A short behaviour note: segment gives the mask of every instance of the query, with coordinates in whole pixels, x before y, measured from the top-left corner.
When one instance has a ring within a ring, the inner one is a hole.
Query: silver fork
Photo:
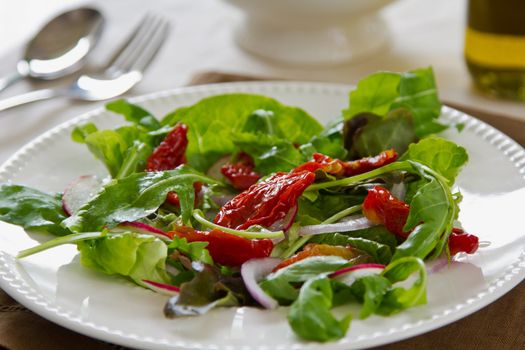
[[[10,108],[35,101],[58,97],[68,97],[79,100],[94,101],[109,99],[125,93],[141,80],[144,71],[161,47],[167,36],[169,28],[168,21],[159,16],[147,14],[134,30],[132,34],[122,47],[116,52],[104,70],[97,74],[89,75],[82,75],[75,81],[69,85],[61,87],[38,90],[8,98],[0,101],[0,112]]]

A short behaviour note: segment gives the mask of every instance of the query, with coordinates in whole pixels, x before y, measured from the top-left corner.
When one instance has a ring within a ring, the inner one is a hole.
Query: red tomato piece
[[[254,171],[255,164],[251,156],[241,151],[237,157],[237,161],[234,163],[228,163],[221,167],[221,173],[227,178],[234,188],[243,191],[247,189],[258,181],[261,176],[260,174]]]
[[[398,156],[394,149],[382,151],[379,155],[372,157],[368,157],[348,162],[344,162],[344,175],[348,177],[349,176],[357,175],[363,173],[376,169],[391,163],[397,160]]]
[[[374,188],[370,189],[363,203],[363,213],[371,222],[378,224],[383,224],[391,232],[400,237],[405,239],[409,234],[409,232],[404,232],[403,229],[409,214],[410,209],[409,205],[397,199],[385,188],[381,186],[375,186]]]
[[[187,135],[188,127],[184,124],[178,123],[153,152],[147,160],[146,171],[150,172],[153,171],[161,171],[174,169],[178,166],[186,163],[185,153],[188,143]]]
[[[219,230],[205,231],[198,231],[192,228],[186,227],[180,227],[169,233],[170,235],[185,238],[190,242],[199,241],[208,242],[207,248],[211,256],[216,263],[229,266],[239,266],[251,259],[268,257],[273,249],[273,242],[269,239],[249,239],[223,232]]]
[[[454,228],[451,233],[448,240],[448,244],[451,256],[452,256],[460,252],[464,252],[468,254],[472,254],[476,252],[479,246],[479,238],[476,236],[465,232],[461,229],[457,228]]]
[[[309,171],[314,172],[319,169],[324,171],[329,174],[340,177],[344,176],[346,177],[361,174],[381,167],[397,160],[398,154],[392,149],[381,152],[378,156],[372,157],[367,157],[360,159],[346,162],[318,153],[314,153],[313,160],[299,166],[293,170],[297,172],[302,171]]]
[[[308,171],[299,172],[285,173],[279,172],[274,174],[267,179],[252,186],[232,199],[222,207],[214,221],[217,224],[225,227],[237,229],[245,229],[253,225],[259,225],[268,228],[276,222],[285,218],[289,211],[297,205],[297,200],[302,194],[306,188],[314,182],[315,178],[315,174]]]

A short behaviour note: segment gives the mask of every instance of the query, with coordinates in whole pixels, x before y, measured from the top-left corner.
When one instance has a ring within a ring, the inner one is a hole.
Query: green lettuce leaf
[[[385,150],[394,148],[398,154],[403,154],[411,143],[417,141],[412,115],[407,109],[402,108],[395,109],[387,113],[385,117],[368,122],[365,126],[359,128],[353,136],[352,145],[352,154],[353,158],[360,158],[370,156],[374,156]]]
[[[173,240],[168,247],[170,252],[176,250],[188,257],[192,261],[196,261],[204,263],[209,265],[213,265],[213,260],[206,248],[209,242],[200,242],[198,241],[189,243],[186,238],[181,238],[177,236],[173,236]]]
[[[327,276],[308,279],[301,288],[298,298],[292,303],[288,316],[288,320],[291,327],[297,335],[304,339],[322,342],[339,339],[345,335],[351,320],[351,315],[349,314],[338,321],[331,311],[333,304],[333,293],[330,280]]]
[[[410,145],[407,153],[403,155],[402,160],[411,160],[419,162],[426,165],[436,171],[447,179],[449,184],[453,184],[462,167],[468,162],[468,153],[464,148],[451,141],[435,136],[430,136],[421,140],[417,143]]]
[[[439,100],[432,68],[428,67],[403,73],[381,72],[373,74],[359,82],[356,89],[350,93],[350,107],[344,112],[346,121],[362,113],[370,113],[383,117],[389,112],[395,109],[402,108],[410,112],[414,120],[415,135],[421,137],[442,131],[447,127],[437,122],[441,109],[441,104]]]
[[[48,194],[32,188],[18,185],[9,185],[5,184],[0,186],[0,220],[13,224],[21,226],[25,229],[29,230],[44,231],[57,235],[66,235],[72,232],[61,226],[60,223],[67,217],[62,208],[61,194]]]
[[[106,104],[106,109],[113,112],[123,115],[127,121],[131,122],[148,130],[152,131],[161,128],[161,124],[152,114],[141,107],[137,105],[133,104],[121,99]]]
[[[327,125],[325,129],[320,134],[313,136],[309,142],[300,146],[300,151],[303,153],[306,160],[311,160],[314,153],[320,153],[338,159],[345,159],[347,156],[347,151],[344,146],[344,135],[343,137],[344,122],[343,118],[341,116]]]
[[[188,138],[189,142],[186,154],[189,164],[198,170],[205,171],[223,155],[234,152],[236,148],[231,132],[257,132],[257,130],[246,130],[252,126],[264,126],[262,131],[271,132],[274,136],[292,143],[302,144],[307,142],[322,130],[321,125],[312,117],[302,109],[286,106],[271,98],[259,95],[245,94],[227,94],[206,98],[190,107],[184,107],[173,112],[164,117],[162,121],[162,125],[173,125],[177,122],[182,122],[189,126]]]
[[[169,278],[165,270],[165,261],[167,257],[167,245],[153,236],[133,233],[123,233],[107,235],[100,238],[83,241],[77,243],[81,256],[80,261],[85,266],[107,274],[117,274],[129,277],[139,284],[144,279],[162,283],[169,283]]]
[[[124,221],[135,221],[155,212],[165,200],[168,192],[176,192],[179,198],[182,218],[184,223],[188,223],[193,209],[195,192],[193,186],[194,182],[217,184],[217,181],[207,177],[186,166],[181,166],[176,169],[162,172],[137,173],[122,179],[115,179],[105,186],[96,196],[83,206],[72,216],[63,221],[63,225],[75,232],[94,231],[100,230],[104,227],[111,228]]]

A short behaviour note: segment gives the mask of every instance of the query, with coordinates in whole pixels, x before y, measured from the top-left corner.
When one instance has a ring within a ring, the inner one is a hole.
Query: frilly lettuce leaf
[[[162,283],[169,283],[169,278],[165,270],[165,261],[167,257],[167,247],[165,243],[153,236],[133,233],[123,233],[107,235],[100,238],[78,242],[77,244],[81,255],[81,263],[85,266],[102,272],[108,274],[117,274],[129,277],[139,284],[144,279]]]

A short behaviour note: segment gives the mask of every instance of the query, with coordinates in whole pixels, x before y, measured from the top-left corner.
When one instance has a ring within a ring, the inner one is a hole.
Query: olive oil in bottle
[[[465,39],[465,59],[469,70],[477,87],[489,94],[494,96],[525,101],[525,0],[469,0],[467,15],[467,25]]]

